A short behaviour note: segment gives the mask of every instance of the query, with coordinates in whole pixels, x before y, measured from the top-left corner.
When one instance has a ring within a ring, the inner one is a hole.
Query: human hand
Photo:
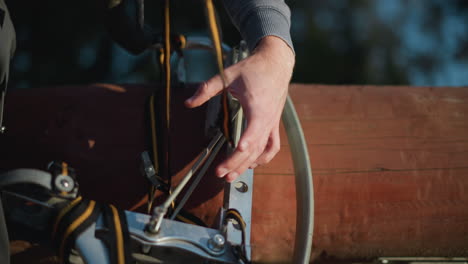
[[[267,36],[262,39],[251,56],[225,69],[225,73],[229,92],[238,99],[244,111],[247,122],[247,126],[234,152],[216,168],[216,176],[225,177],[228,182],[232,182],[246,170],[267,163],[273,159],[280,149],[279,126],[282,112],[288,92],[288,88],[294,65],[294,55],[290,47],[282,39],[272,36]],[[223,81],[218,74],[201,85],[193,96],[185,101],[185,105],[190,108],[198,107],[223,90]]]

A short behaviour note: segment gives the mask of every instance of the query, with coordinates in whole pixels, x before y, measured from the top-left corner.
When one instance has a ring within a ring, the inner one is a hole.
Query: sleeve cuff
[[[290,33],[290,20],[284,15],[273,7],[261,7],[254,11],[253,10],[241,26],[240,31],[243,37],[246,41],[250,50],[253,51],[261,39],[267,36],[275,36],[286,42],[294,53],[294,49]]]

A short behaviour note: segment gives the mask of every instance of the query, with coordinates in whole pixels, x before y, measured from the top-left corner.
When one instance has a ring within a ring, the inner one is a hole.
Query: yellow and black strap
[[[110,263],[120,264],[131,263],[130,240],[130,236],[128,231],[128,227],[124,211],[118,210],[115,206],[111,205],[103,205],[102,210],[104,223],[107,228],[106,230],[102,230],[96,231],[96,237],[102,240],[106,245],[109,251]]]
[[[60,211],[56,219],[55,219],[52,231],[52,237],[58,249],[58,254],[60,263],[69,263],[69,254],[72,247],[73,247],[77,237],[95,222],[100,212],[100,207],[95,201],[85,200],[80,197],[78,197]]]
[[[58,227],[62,220],[65,215],[69,212],[82,201],[82,197],[80,196],[78,197],[72,201],[66,206],[60,210],[54,222],[54,224],[52,228],[52,238],[54,238],[58,230]]]
[[[241,230],[242,234],[242,245],[240,246],[233,246],[234,252],[243,262],[244,263],[251,263],[249,259],[247,258],[246,247],[246,224],[240,212],[235,209],[228,209],[226,212],[224,220],[224,225],[228,225],[227,224],[228,221],[233,220],[238,224]]]
[[[226,222],[231,219],[234,220],[240,225],[241,229],[241,230],[245,230],[246,226],[246,224],[238,210],[234,209],[229,209],[226,211],[225,220]]]
[[[52,238],[57,247],[60,263],[69,263],[69,255],[77,238],[97,220],[98,216],[102,213],[105,227],[105,231],[103,230],[96,231],[96,237],[102,240],[108,249],[111,263],[120,264],[125,264],[132,263],[130,248],[130,238],[125,213],[112,205],[98,205],[95,201],[83,199],[81,196],[71,202],[66,206],[60,210],[52,226]]]

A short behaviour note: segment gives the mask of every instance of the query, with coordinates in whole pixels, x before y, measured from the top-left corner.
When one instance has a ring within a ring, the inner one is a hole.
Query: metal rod
[[[205,174],[211,164],[219,151],[224,144],[226,140],[223,136],[219,142],[214,148],[208,158],[190,186],[177,206],[170,218],[173,221],[179,212],[183,207],[195,189],[198,185],[201,179]]]
[[[54,208],[52,205],[45,203],[29,197],[16,193],[3,190],[2,193],[18,198],[23,200],[28,201],[41,206],[43,207],[50,208]]]
[[[0,98],[0,134],[5,132],[5,127],[3,125],[4,108],[6,93],[6,91],[1,91]]]
[[[207,148],[204,149],[200,156],[190,170],[184,177],[164,203],[163,205],[166,209],[169,208],[172,203],[180,193],[185,186],[191,178],[192,177],[194,172],[198,170],[200,166],[206,159],[213,149],[217,143],[223,136],[221,132],[218,132],[215,136],[210,143]]]
[[[188,173],[184,177],[174,190],[162,205],[158,206],[154,210],[153,216],[149,223],[147,228],[150,233],[158,233],[163,218],[167,212],[168,209],[183,189],[188,182],[189,182],[193,175],[199,168],[207,158],[220,140],[223,138],[223,134],[220,132],[218,132],[206,148],[202,152]]]

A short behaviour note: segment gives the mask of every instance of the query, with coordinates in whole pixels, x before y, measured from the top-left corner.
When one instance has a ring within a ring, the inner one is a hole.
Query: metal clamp
[[[149,215],[126,211],[125,213],[128,225],[128,229],[133,242],[141,246],[179,249],[183,251],[197,255],[205,259],[222,263],[240,264],[240,262],[233,253],[233,249],[230,244],[226,242],[223,235],[217,230],[166,219],[161,220],[161,227],[158,233],[154,235],[145,231],[151,220]],[[87,248],[86,244],[97,238],[89,236],[85,239],[77,239],[77,247],[83,249]],[[102,217],[99,217],[94,228],[100,230],[105,228]],[[80,253],[86,254],[85,250]],[[89,255],[85,258],[89,259]]]

